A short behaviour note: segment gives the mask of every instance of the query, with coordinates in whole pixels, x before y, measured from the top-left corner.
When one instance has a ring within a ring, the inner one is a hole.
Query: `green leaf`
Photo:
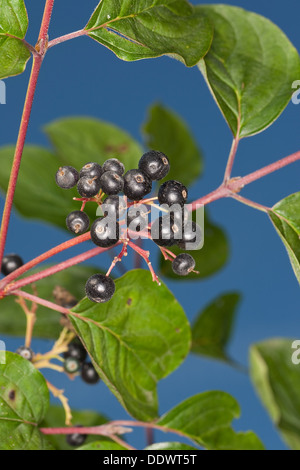
[[[116,293],[112,300],[105,304],[95,304],[84,298],[72,311],[77,314],[69,316],[78,335],[88,351],[100,376],[114,394],[129,413],[139,420],[148,421],[157,417],[158,412],[157,393],[156,388],[157,382],[168,375],[179,366],[188,353],[190,345],[190,328],[182,308],[164,284],[160,286],[152,282],[150,272],[142,270],[135,270],[129,272],[116,281]]]
[[[104,441],[97,441],[90,444],[88,444],[76,449],[77,450],[90,450],[94,451],[105,450],[129,450],[125,447],[124,447],[117,443],[112,441],[108,441],[102,440]]]
[[[185,444],[178,442],[163,442],[159,443],[156,443],[145,448],[145,450],[149,451],[154,450],[199,450],[198,448]]]
[[[291,195],[285,198],[276,204],[272,209],[275,213],[284,218],[294,231],[300,236],[300,192]]]
[[[85,29],[89,31],[89,36],[110,49],[122,60],[131,61],[168,55],[182,61],[188,66],[193,66],[208,52],[212,39],[212,28],[210,23],[201,12],[197,12],[186,0],[143,0],[137,1],[101,0]]]
[[[171,430],[176,430],[200,445],[211,450],[263,450],[263,446],[261,442],[253,432],[237,433],[231,428],[231,424],[232,420],[239,417],[240,413],[239,406],[235,399],[225,392],[211,391],[196,395],[184,401],[168,412],[156,423],[166,431]]]
[[[240,294],[236,293],[227,293],[220,296],[216,299],[203,310],[196,319],[192,327],[192,345],[191,352],[228,362],[232,362],[226,351],[226,348],[231,337],[236,315],[236,311],[240,300]]]
[[[0,0],[0,79],[20,74],[25,70],[26,64],[31,55],[28,49],[22,41],[25,37],[28,26],[28,18],[26,8],[23,0]]]
[[[79,169],[88,162],[93,161],[97,162],[101,164],[108,158],[117,158],[125,164],[126,170],[137,168],[138,162],[143,153],[143,149],[131,136],[121,129],[109,123],[95,119],[79,117],[73,118],[66,118],[55,121],[45,127],[45,131],[56,151],[62,163],[74,166]]]
[[[44,417],[49,406],[49,393],[45,379],[39,371],[35,369],[31,363],[20,356],[10,352],[6,352],[6,364],[0,366],[0,450],[50,450],[51,448],[46,439],[39,431],[37,427]]]
[[[72,421],[75,426],[80,425],[87,427],[95,426],[99,426],[107,423],[108,422],[107,418],[93,411],[89,410],[72,410],[73,421]],[[45,418],[41,424],[41,427],[65,427],[65,413],[63,407],[53,406],[51,405]],[[74,447],[69,446],[66,441],[66,435],[47,435],[48,439],[56,450],[74,450]],[[94,442],[102,439],[101,436],[93,435],[89,435],[86,440],[85,445],[87,446]]]
[[[300,75],[300,62],[298,52],[281,30],[269,20],[261,16],[243,9],[226,5],[197,6],[197,11],[201,12],[209,18],[214,26],[214,37],[210,51],[198,65],[218,105],[234,135],[245,137],[253,135],[264,130],[276,120],[290,101],[293,91],[291,85]]]
[[[20,214],[31,219],[38,219],[59,227],[66,229],[66,215],[72,211],[80,209],[80,202],[73,201],[73,197],[79,197],[76,188],[68,191],[62,189],[57,186],[55,180],[55,175],[59,167],[63,165],[70,165],[80,170],[85,163],[92,161],[103,163],[107,158],[118,157],[125,164],[128,169],[136,167],[143,152],[142,148],[125,132],[115,126],[93,119],[73,118],[57,121],[46,127],[46,131],[57,151],[57,155],[42,147],[30,145],[25,147],[14,201],[15,207]],[[1,168],[0,177],[0,189],[6,192],[14,153],[14,146],[7,146],[0,149]],[[86,211],[93,221],[96,216],[97,204],[93,203],[86,206]]]
[[[293,353],[299,357],[299,341],[298,344],[298,353],[292,348],[293,340],[281,338],[277,338],[254,344],[250,350],[250,366],[251,378],[257,392],[270,415],[272,420],[278,429],[286,443],[294,450],[300,450],[300,399],[299,395],[300,383],[300,368],[299,363],[293,364]]]
[[[151,149],[159,150],[163,152],[170,158],[171,168],[167,178],[169,180],[178,180],[187,186],[191,185],[201,175],[203,165],[202,158],[202,154],[198,147],[196,142],[185,122],[174,112],[157,103],[150,108],[148,118],[143,128],[147,145]]]
[[[185,277],[180,277],[173,272],[171,263],[164,260],[163,256],[160,256],[160,271],[163,276],[182,282],[192,280],[199,280],[205,278],[214,274],[218,271],[223,268],[227,261],[229,256],[229,245],[227,237],[223,229],[211,222],[208,216],[208,210],[205,208],[205,220],[204,233],[205,237],[203,249],[192,251],[191,253],[196,262],[196,269],[200,274],[192,273]],[[171,251],[177,255],[182,252],[177,246],[171,247]]]
[[[88,278],[92,275],[99,272],[99,268],[86,266],[75,266],[39,281],[36,285],[39,297],[55,302],[56,301],[53,295],[53,291],[56,286],[63,287],[75,297],[79,301],[85,294],[84,286]],[[1,300],[0,331],[2,335],[24,336],[26,327],[26,317],[21,307],[16,304],[14,296],[9,296]],[[61,319],[61,314],[39,305],[36,313],[37,317],[33,333],[34,337],[58,339],[57,338],[62,328]],[[30,275],[41,270],[41,268],[30,271]],[[32,293],[31,287],[24,287],[27,292]],[[44,265],[43,269],[51,266],[49,265]]]
[[[280,218],[275,212],[269,211],[269,215],[272,222],[287,251],[290,261],[296,277],[300,284],[300,241],[298,232],[293,228],[293,222],[291,222],[287,219],[283,219],[281,215]]]

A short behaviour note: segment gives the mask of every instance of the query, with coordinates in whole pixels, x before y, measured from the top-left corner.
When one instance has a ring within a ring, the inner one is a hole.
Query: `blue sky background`
[[[205,163],[205,174],[190,190],[191,199],[204,195],[220,184],[231,143],[231,134],[211,96],[197,68],[188,69],[178,62],[167,58],[127,63],[116,58],[113,53],[89,39],[81,38],[49,50],[42,69],[27,142],[49,146],[48,142],[41,129],[45,124],[60,117],[76,115],[92,116],[115,123],[141,141],[140,128],[145,119],[148,107],[158,101],[176,111],[187,121],[204,153]],[[236,360],[247,365],[249,345],[257,341],[276,336],[299,337],[299,288],[280,240],[265,215],[231,200],[223,200],[211,205],[210,210],[213,220],[224,227],[230,239],[231,257],[226,267],[215,276],[206,280],[188,283],[168,282],[169,286],[184,307],[191,322],[203,307],[221,293],[231,290],[240,291],[243,297],[233,339],[230,346],[230,353]],[[240,403],[242,412],[240,420],[235,422],[236,429],[244,430],[251,429],[257,433],[269,449],[286,449],[256,395],[247,376],[227,366],[191,355],[178,370],[159,384],[160,409],[162,413],[191,395],[207,390],[218,389],[231,393]],[[291,104],[273,126],[258,136],[242,141],[234,169],[234,176],[241,176],[299,150],[299,129],[300,107]],[[6,252],[19,252],[26,261],[69,238],[65,232],[33,222],[26,221],[14,214],[11,223]],[[91,408],[103,411],[112,418],[126,418],[127,414],[103,383],[91,388],[77,379],[72,383],[56,374],[46,374],[52,382],[65,389],[72,406],[78,408]],[[299,21],[300,5],[298,0],[280,1],[258,0],[225,2],[241,6],[266,16],[282,28],[300,51]],[[287,195],[299,190],[299,162],[245,188],[243,195],[270,206]],[[7,81],[7,106],[0,106],[0,145],[15,142],[29,74],[29,66],[25,74]],[[98,0],[56,2],[50,30],[51,38],[79,29],[86,23]],[[30,25],[27,41],[34,43],[37,36],[44,2],[28,2]],[[23,340],[5,338],[9,349],[15,350]],[[144,442],[141,430],[130,442],[141,447]],[[42,351],[52,343],[36,341],[33,348]],[[156,434],[157,439],[166,439]]]

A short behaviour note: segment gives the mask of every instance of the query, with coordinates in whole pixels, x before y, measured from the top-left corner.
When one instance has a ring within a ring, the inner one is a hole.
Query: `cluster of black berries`
[[[92,223],[90,230],[91,238],[95,245],[105,248],[111,247],[118,243],[120,239],[128,240],[133,225],[135,233],[145,230],[157,245],[164,248],[177,244],[181,249],[186,250],[201,237],[201,229],[196,223],[188,219],[188,215],[184,209],[188,194],[187,188],[180,182],[173,180],[167,181],[160,186],[157,198],[162,209],[166,214],[156,219],[150,228],[148,222],[148,213],[138,208],[145,202],[150,202],[144,197],[151,193],[153,181],[158,181],[166,177],[170,169],[169,158],[161,152],[152,150],[144,154],[139,161],[138,169],[133,169],[126,172],[123,164],[116,158],[106,160],[102,166],[95,162],[88,163],[78,172],[75,168],[68,166],[59,168],[56,174],[56,182],[62,189],[70,189],[76,186],[84,204],[89,200],[94,200],[103,208],[103,214]],[[99,303],[106,302],[111,299],[115,291],[115,283],[110,277],[100,274],[95,274],[86,282],[86,295],[91,301]],[[76,234],[83,234],[89,229],[90,221],[87,214],[82,210],[70,212],[66,220],[66,224],[69,230]],[[195,269],[195,262],[193,257],[183,252],[175,258],[172,264],[173,270],[176,274],[185,276]],[[125,218],[126,228],[122,233],[123,225],[122,218]],[[105,193],[107,197],[103,202]],[[129,205],[127,199],[132,201]]]
[[[89,384],[95,384],[99,382],[100,378],[94,367],[92,363],[87,361],[87,353],[83,346],[78,340],[74,340],[69,344],[68,349],[63,355],[64,359],[64,367],[65,371],[69,374],[73,374],[79,372],[83,381]]]

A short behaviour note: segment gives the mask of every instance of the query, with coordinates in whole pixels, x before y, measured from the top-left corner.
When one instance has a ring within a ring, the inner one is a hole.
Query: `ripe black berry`
[[[152,150],[144,154],[141,158],[139,162],[139,169],[143,171],[153,180],[160,180],[166,177],[169,172],[170,168],[169,160],[167,156],[161,152]]]
[[[100,380],[100,378],[92,363],[88,362],[87,362],[82,365],[81,374],[81,376],[82,380],[89,384],[95,384],[99,382]]]
[[[16,350],[16,354],[20,355],[20,356],[29,361],[33,361],[32,360],[34,356],[34,354],[33,352],[30,348],[25,346],[21,346]]]
[[[92,197],[96,196],[100,190],[101,187],[100,182],[100,178],[90,178],[86,176],[85,176],[81,178],[80,178],[77,185],[77,189],[79,194],[83,197],[89,198]]]
[[[95,178],[93,177],[99,178],[101,177],[103,173],[103,169],[102,168],[98,163],[94,162],[90,162],[85,165],[84,165],[79,174],[80,178],[85,176],[91,178]]]
[[[72,357],[67,357],[65,360],[64,365],[64,369],[67,373],[72,374],[73,374],[79,371],[81,366],[81,362],[76,359]]]
[[[108,196],[104,201],[102,205],[104,216],[107,216],[115,219],[119,219],[125,212],[127,208],[127,205],[124,198],[117,195],[111,195],[113,196]]]
[[[65,167],[60,167],[56,174],[56,181],[57,185],[63,189],[70,189],[74,187],[77,183],[79,179],[79,175],[78,171],[74,168],[70,166],[63,166]]]
[[[66,441],[69,446],[73,447],[77,447],[83,445],[87,438],[87,435],[82,434],[78,433],[72,433],[74,434],[70,434],[66,435]],[[77,425],[76,427],[81,427]]]
[[[103,171],[106,172],[111,171],[116,173],[120,175],[121,176],[123,175],[125,171],[125,167],[124,164],[117,159],[116,158],[112,158],[107,160],[106,160],[103,165]]]
[[[147,208],[144,206],[139,205],[137,206],[132,206],[128,209],[127,218],[127,228],[133,231],[138,232],[145,230],[148,226],[149,220],[148,222],[148,217]]]
[[[118,242],[119,238],[119,225],[115,219],[111,217],[100,217],[94,221],[91,227],[91,236],[92,240],[96,245],[104,248],[109,247],[114,245]]]
[[[108,195],[116,195],[122,191],[124,186],[124,182],[123,177],[118,174],[118,173],[111,171],[107,171],[101,176],[100,180],[100,184],[102,191]]]
[[[190,255],[186,253],[181,253],[173,260],[172,265],[173,272],[178,275],[183,276],[187,276],[190,272],[194,270],[195,266],[195,262],[194,258]]]
[[[174,245],[176,242],[175,235],[179,229],[179,228],[175,223],[173,219],[169,215],[165,215],[160,217],[153,222],[151,228],[151,236],[153,240],[157,245],[166,247]]]
[[[20,267],[24,264],[22,259],[19,255],[15,254],[8,254],[3,257],[3,259],[1,269],[2,274],[6,276],[8,275]]]
[[[81,343],[77,341],[73,341],[68,345],[68,349],[64,354],[63,352],[63,356],[66,360],[68,358],[72,358],[80,362],[84,362],[87,356],[87,352]]]
[[[199,246],[202,240],[202,231],[200,227],[196,222],[189,220],[188,220],[183,227],[181,240],[178,241],[178,245],[181,249],[186,250],[196,250]]]
[[[68,230],[79,235],[84,233],[88,230],[90,223],[89,216],[88,218],[87,214],[81,211],[73,211],[68,215],[66,219],[66,223]]]
[[[124,177],[124,193],[129,199],[138,201],[151,192],[152,188],[152,180],[141,170],[134,169],[127,172]]]
[[[89,278],[86,284],[85,288],[87,297],[93,302],[99,303],[103,303],[109,301],[113,297],[115,290],[115,285],[114,281],[110,278],[102,274],[95,274]]]
[[[174,204],[178,204],[183,206],[187,199],[188,195],[188,191],[186,187],[181,183],[177,181],[173,180],[169,180],[161,185],[159,189],[158,195],[158,199],[160,204],[166,204],[170,206]]]

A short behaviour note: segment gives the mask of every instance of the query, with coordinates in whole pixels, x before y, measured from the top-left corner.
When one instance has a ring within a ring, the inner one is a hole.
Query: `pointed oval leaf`
[[[274,212],[286,220],[287,222],[300,237],[300,192],[290,195],[279,202],[272,208],[273,212]]]
[[[28,49],[22,41],[25,37],[28,26],[28,18],[24,0],[0,0],[0,79],[20,74],[25,70],[26,64],[31,55]]]
[[[226,351],[227,346],[232,334],[237,309],[241,296],[237,293],[227,293],[220,296],[211,303],[202,311],[196,319],[192,327],[192,345],[191,352],[228,362],[232,362]]]
[[[237,433],[231,428],[231,424],[232,420],[239,417],[240,413],[240,409],[238,404],[235,399],[225,392],[211,391],[196,395],[184,401],[168,412],[159,419],[157,424],[165,430],[176,430],[200,445],[212,450],[263,450],[263,446],[260,440],[253,432]]]
[[[171,180],[178,180],[187,186],[195,182],[202,172],[203,165],[202,158],[202,153],[199,148],[186,123],[173,111],[157,103],[150,108],[147,122],[144,124],[143,129],[147,146],[151,149],[162,151],[169,157],[171,165],[170,171],[166,179]]]
[[[207,6],[198,6],[197,10],[207,15],[214,25],[214,37],[210,51],[198,65],[233,134],[242,137],[250,136],[262,131],[272,124],[278,117],[290,101],[293,92],[291,84],[300,77],[300,61],[298,52],[281,30],[269,20],[261,16],[237,7],[225,5],[211,5]]]
[[[50,446],[44,436],[39,432],[37,427],[44,417],[49,406],[49,393],[45,379],[42,375],[31,363],[20,356],[10,352],[6,352],[6,364],[0,365],[0,450],[49,450]]]
[[[261,400],[269,413],[272,420],[287,444],[294,450],[300,450],[300,398],[298,392],[300,388],[300,367],[299,363],[300,351],[300,343],[298,340],[295,345],[293,339],[277,338],[255,344],[251,347],[250,354],[250,371],[252,381]],[[295,355],[295,359],[293,361],[293,355]]]
[[[164,55],[170,55],[182,61],[188,66],[194,66],[205,55],[209,48],[212,40],[212,28],[210,23],[202,13],[197,11],[185,0],[143,0],[135,1],[101,0],[85,28],[88,32],[89,36],[110,49],[122,60],[131,61],[148,58],[158,57]]]
[[[178,367],[188,353],[190,346],[190,328],[186,317],[182,308],[164,284],[160,286],[152,282],[151,276],[146,270],[135,270],[129,272],[116,281],[116,293],[110,302],[103,304],[95,304],[84,298],[72,311],[76,314],[69,316],[78,335],[88,351],[100,376],[124,407],[137,419],[147,421],[157,417],[158,410],[156,385],[158,381],[165,377]]]

